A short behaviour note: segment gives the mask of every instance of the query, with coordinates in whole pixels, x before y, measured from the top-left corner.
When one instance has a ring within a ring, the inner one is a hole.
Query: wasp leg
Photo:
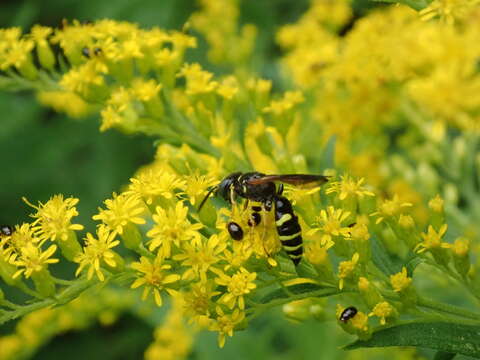
[[[279,196],[283,194],[284,187],[283,183],[280,183],[277,190],[277,195]]]
[[[231,211],[231,215],[232,219],[234,217],[235,201],[235,196],[234,187],[232,184],[229,189],[230,191],[230,195]]]
[[[267,226],[266,215],[265,218],[263,222],[262,223],[262,234],[261,239],[264,252],[267,258],[271,257],[270,256],[270,254],[268,251],[265,246],[265,241],[264,241],[266,234],[267,229],[266,224]],[[262,204],[265,212],[269,212],[271,210],[271,206],[272,204],[270,200],[270,204],[270,208],[268,209],[267,210],[268,205],[267,204],[268,200]]]

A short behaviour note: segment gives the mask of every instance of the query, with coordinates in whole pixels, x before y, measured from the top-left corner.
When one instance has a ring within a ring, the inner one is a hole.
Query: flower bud
[[[445,223],[444,206],[444,200],[438,195],[437,194],[434,198],[429,201],[428,205],[431,211],[430,214],[430,223],[433,227],[433,228],[437,230],[441,228],[441,226]]]
[[[365,277],[360,277],[358,283],[358,288],[360,292],[361,295],[368,306],[369,308],[373,308],[376,304],[384,300],[383,299],[383,298],[376,287]]]
[[[398,293],[403,304],[409,307],[415,305],[417,300],[417,295],[415,289],[412,284],[412,278],[408,276],[406,267],[403,267],[401,272],[390,276],[390,282],[392,287],[394,291]]]
[[[469,258],[470,244],[470,239],[460,237],[456,239],[453,245],[451,245],[451,249],[453,257],[453,260],[455,268],[460,275],[465,278],[469,272],[471,263]]]

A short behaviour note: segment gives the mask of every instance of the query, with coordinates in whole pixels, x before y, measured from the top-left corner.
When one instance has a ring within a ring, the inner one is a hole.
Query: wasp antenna
[[[208,191],[207,195],[204,197],[199,206],[197,211],[200,212],[200,211],[212,193],[218,189],[218,186],[216,186],[214,187]]]

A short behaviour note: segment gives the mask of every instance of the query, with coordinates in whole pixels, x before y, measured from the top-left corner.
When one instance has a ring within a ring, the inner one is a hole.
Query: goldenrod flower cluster
[[[319,318],[319,299],[336,296],[337,308],[321,316],[337,320],[348,305],[359,309],[352,318],[338,323],[346,331],[366,340],[380,328],[405,320],[421,322],[435,316],[450,322],[480,321],[480,314],[429,299],[420,286],[429,273],[421,270],[433,268],[464,288],[464,296],[480,300],[479,232],[467,231],[478,215],[479,203],[472,196],[465,201],[478,212],[471,216],[461,215],[459,198],[463,191],[478,196],[478,184],[471,179],[464,191],[442,176],[441,155],[453,141],[452,168],[480,162],[464,148],[478,144],[480,28],[474,25],[480,10],[474,5],[450,12],[443,1],[437,0],[420,14],[404,6],[384,8],[359,19],[347,35],[340,32],[353,15],[348,1],[315,1],[298,23],[284,27],[278,32],[278,41],[288,51],[283,60],[284,69],[294,78],[297,87],[278,94],[272,91],[272,82],[243,72],[220,77],[185,59],[186,50],[196,47],[197,39],[185,32],[142,28],[134,24],[104,19],[86,24],[74,21],[58,29],[37,26],[23,36],[19,28],[0,29],[0,72],[11,83],[20,82],[36,92],[41,103],[72,115],[99,114],[101,132],[111,128],[159,137],[154,161],[136,172],[122,191],[113,192],[92,217],[98,224],[92,232],[81,233],[85,227],[75,222],[77,198],[56,195],[44,203],[25,202],[34,209],[33,222],[16,225],[12,234],[0,235],[0,285],[16,286],[31,298],[24,304],[12,304],[0,290],[0,323],[23,316],[41,318],[50,306],[72,306],[84,290],[110,284],[137,290],[142,299],[162,307],[166,302],[174,305],[165,323],[158,326],[145,358],[180,358],[189,355],[195,330],[206,329],[218,333],[218,346],[268,309],[281,305],[298,319]],[[296,267],[281,246],[273,213],[260,204],[260,225],[251,224],[251,203],[240,197],[230,204],[213,195],[200,211],[197,206],[227,174],[254,170],[269,174],[296,173],[326,173],[330,180],[320,187],[286,187],[284,194],[291,201],[302,231],[304,256]],[[204,9],[192,18],[192,25],[204,33],[212,46],[211,61],[240,65],[249,55],[255,31],[249,27],[237,30],[238,7],[234,3],[217,27],[207,21],[221,11],[214,1],[204,1]],[[0,358],[11,359],[18,355],[20,335],[0,339]],[[52,263],[69,262],[76,267],[70,279],[57,278]],[[226,228],[232,220],[243,229],[243,240],[234,241]],[[242,46],[235,53],[219,40],[225,34]],[[387,156],[394,146],[405,155]],[[449,139],[448,128],[461,134]],[[337,166],[332,162],[334,152],[339,160]],[[452,215],[454,232],[447,221]]]

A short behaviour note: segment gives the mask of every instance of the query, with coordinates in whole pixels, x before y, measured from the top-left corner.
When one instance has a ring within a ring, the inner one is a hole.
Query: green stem
[[[326,297],[336,295],[346,291],[342,291],[336,288],[330,289],[323,289],[310,292],[300,293],[302,294],[293,295],[287,298],[277,299],[265,304],[257,304],[251,315],[249,315],[249,319],[253,319],[259,316],[263,313],[269,309],[294,301],[312,297]]]
[[[146,248],[145,247],[143,243],[141,243],[135,250],[135,252],[142,256],[144,256],[151,259],[155,258],[155,254],[154,254],[151,252]]]

